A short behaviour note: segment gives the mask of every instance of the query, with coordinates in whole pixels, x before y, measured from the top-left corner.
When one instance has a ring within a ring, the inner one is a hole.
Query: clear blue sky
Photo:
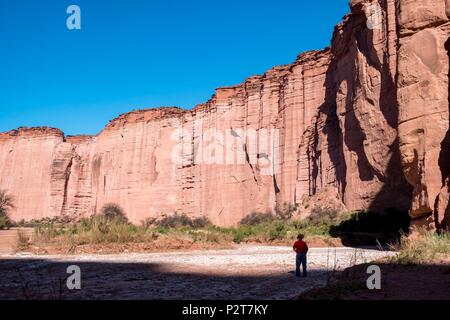
[[[0,0],[0,132],[23,126],[48,126],[60,128],[67,134],[96,134],[113,118],[122,113],[135,109],[163,106],[177,106],[189,108],[210,98],[216,87],[237,84],[249,76],[262,73],[273,66],[293,62],[298,54],[306,50],[321,49],[329,45],[333,28],[348,11],[348,0],[324,0],[319,2],[302,0],[54,0]],[[66,27],[66,9],[71,3],[81,7],[81,30],[69,31]]]

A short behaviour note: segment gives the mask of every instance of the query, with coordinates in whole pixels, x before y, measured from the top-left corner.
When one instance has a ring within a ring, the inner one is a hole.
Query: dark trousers
[[[306,277],[307,273],[307,260],[306,253],[297,253],[296,256],[296,276],[299,277],[300,277],[300,265],[302,265],[303,273],[303,277]]]

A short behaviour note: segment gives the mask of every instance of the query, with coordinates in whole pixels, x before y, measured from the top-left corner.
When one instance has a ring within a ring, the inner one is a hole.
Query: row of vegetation
[[[372,229],[371,217],[377,217],[369,213],[339,213],[331,210],[313,210],[309,217],[301,220],[294,220],[284,211],[279,211],[274,215],[270,213],[252,213],[241,220],[238,226],[226,228],[215,226],[206,218],[191,218],[186,215],[177,213],[160,219],[148,219],[143,222],[139,226],[129,223],[123,210],[115,204],[109,204],[104,207],[99,214],[88,218],[84,218],[77,222],[69,222],[62,219],[43,219],[38,221],[22,222],[20,226],[32,227],[36,230],[33,239],[35,244],[48,244],[55,243],[73,246],[88,244],[127,243],[135,243],[150,242],[162,238],[180,238],[196,243],[240,243],[244,242],[263,243],[288,243],[294,240],[299,233],[305,234],[308,241],[312,238],[320,238],[324,243],[333,244],[331,237],[340,237],[339,233],[354,234],[353,238],[362,237],[363,241],[369,241],[373,244],[384,235],[396,234],[391,230],[374,233]],[[372,235],[371,239],[367,240],[368,235]]]
[[[191,218],[184,214],[175,214],[158,219],[151,218],[144,221],[138,226],[129,222],[123,209],[115,204],[105,205],[99,214],[73,222],[63,218],[51,218],[13,223],[7,213],[14,208],[14,198],[4,191],[0,191],[0,229],[6,229],[13,226],[30,227],[34,228],[33,243],[39,245],[52,244],[56,243],[71,246],[90,244],[125,243],[142,243],[151,242],[163,237],[177,237],[203,243],[236,243],[249,242],[270,243],[294,241],[298,233],[306,234],[308,238],[319,237],[326,242],[335,237],[341,238],[344,244],[376,243],[387,243],[399,253],[395,258],[398,263],[418,263],[432,260],[442,254],[450,254],[450,237],[448,233],[439,234],[431,231],[418,231],[414,237],[408,236],[409,226],[408,214],[389,209],[384,213],[358,212],[342,213],[332,210],[313,209],[309,218],[298,220],[291,219],[297,207],[288,204],[276,209],[276,213],[253,213],[243,218],[236,227],[224,228],[213,225],[206,217]],[[23,249],[27,247],[28,238],[20,233],[19,238],[19,248]]]
[[[330,238],[329,232],[332,226],[336,226],[340,221],[337,212],[317,210],[307,219],[293,221],[292,217],[297,208],[287,204],[276,209],[275,214],[267,213],[253,213],[242,219],[238,226],[227,228],[215,226],[206,217],[191,218],[184,214],[177,213],[158,219],[151,218],[144,221],[139,225],[135,225],[129,222],[123,209],[115,204],[109,204],[104,206],[99,214],[73,222],[63,218],[50,218],[12,223],[9,219],[7,213],[9,209],[13,208],[13,199],[5,193],[2,193],[6,205],[3,215],[8,222],[3,224],[4,229],[13,226],[34,228],[33,243],[37,245],[63,244],[69,246],[75,246],[87,244],[133,243],[151,242],[162,237],[170,237],[186,239],[192,242],[215,243],[230,243],[255,242],[264,243],[294,241],[298,233],[303,233],[310,237],[320,237],[326,240]],[[21,235],[19,248],[26,248],[26,237]]]
[[[237,227],[223,228],[214,225],[205,217],[191,218],[184,214],[176,214],[158,219],[148,219],[139,225],[129,223],[125,214],[121,208],[113,203],[104,207],[99,214],[72,223],[59,219],[45,219],[19,223],[23,226],[32,227],[36,230],[33,237],[33,243],[40,244],[62,243],[70,245],[143,242],[153,241],[162,237],[179,237],[195,242],[224,243],[258,242],[265,243],[281,241],[293,241],[299,232],[304,233],[310,236],[319,236],[325,239],[330,237],[328,232],[331,225],[335,224],[337,220],[331,220],[329,212],[317,212],[307,219],[299,221],[288,221],[284,214],[276,215],[265,213],[254,213],[244,218]]]

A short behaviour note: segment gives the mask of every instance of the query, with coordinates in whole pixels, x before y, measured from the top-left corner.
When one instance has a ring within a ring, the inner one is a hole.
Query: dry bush
[[[180,214],[176,213],[170,216],[167,216],[156,222],[156,225],[163,228],[173,228],[186,226],[190,226],[191,222],[191,219],[185,214]]]
[[[211,223],[208,218],[204,217],[199,217],[192,219],[191,223],[191,227],[195,229],[198,229],[208,227],[206,226],[211,225]]]
[[[12,226],[12,222],[9,217],[9,211],[15,208],[14,203],[14,198],[5,190],[0,190],[0,230],[9,228]]]
[[[187,227],[197,229],[203,228],[211,224],[209,220],[205,217],[200,217],[192,219],[185,214],[176,213],[170,216],[167,216],[160,220],[155,223],[158,227],[165,228],[172,228]]]
[[[25,231],[22,230],[18,230],[15,247],[16,251],[23,251],[28,249],[30,245],[30,238]]]
[[[416,232],[409,236],[405,234],[402,235],[398,243],[391,245],[392,250],[398,251],[397,256],[393,257],[393,262],[397,263],[406,264],[428,263],[438,258],[443,257],[449,258],[450,252],[450,233],[445,233],[439,234],[433,231],[422,229],[418,229]]]
[[[255,212],[253,212],[242,219],[239,224],[242,225],[250,226],[254,226],[259,224],[273,221],[276,217],[269,212],[265,213]]]
[[[323,209],[318,207],[314,207],[311,211],[311,215],[306,219],[309,224],[316,225],[326,224],[329,225],[335,222],[338,218],[339,213],[337,210],[331,209]]]
[[[107,219],[108,220],[115,220],[122,223],[127,223],[128,221],[126,214],[124,211],[118,204],[114,203],[108,203],[103,206],[101,210],[101,215]]]
[[[293,216],[295,212],[296,212],[298,208],[298,204],[293,204],[285,202],[284,204],[275,208],[276,217],[283,220],[290,220]]]
[[[157,218],[149,217],[151,218],[147,218],[141,222],[141,226],[145,229],[147,230],[148,229],[155,225],[157,221]]]

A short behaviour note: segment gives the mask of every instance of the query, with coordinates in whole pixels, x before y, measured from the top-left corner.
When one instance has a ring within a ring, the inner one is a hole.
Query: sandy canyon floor
[[[294,273],[294,256],[289,247],[242,245],[230,250],[212,250],[184,251],[165,253],[133,253],[106,255],[39,256],[28,254],[4,254],[0,256],[0,299],[293,299],[307,290],[325,285],[330,271],[343,269],[353,265],[372,261],[394,253],[370,249],[340,248],[311,248],[308,256],[309,274],[307,278],[295,278]],[[78,265],[81,270],[81,290],[68,290],[65,285],[66,272],[69,265]]]

